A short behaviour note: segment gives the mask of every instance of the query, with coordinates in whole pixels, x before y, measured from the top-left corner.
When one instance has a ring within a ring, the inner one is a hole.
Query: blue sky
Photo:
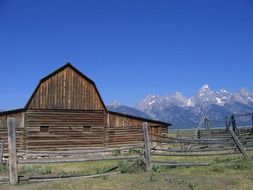
[[[203,84],[209,84],[213,90],[224,88],[230,91],[236,91],[243,87],[253,91],[252,79],[253,65],[253,0],[171,0],[157,1],[139,0],[97,0],[87,1],[45,0],[41,1],[27,0],[18,1],[12,0],[0,0],[0,108],[9,109],[19,107],[23,107],[40,79],[67,62],[71,62],[76,67],[95,81],[106,104],[116,100],[123,104],[132,106],[149,94],[163,95],[172,93],[178,90],[188,97],[193,96]]]

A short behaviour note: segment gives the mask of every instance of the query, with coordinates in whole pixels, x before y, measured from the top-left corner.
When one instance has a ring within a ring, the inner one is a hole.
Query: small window
[[[48,133],[49,129],[49,126],[40,126],[40,132],[44,133]]]
[[[91,126],[83,126],[83,132],[87,133],[91,133]]]

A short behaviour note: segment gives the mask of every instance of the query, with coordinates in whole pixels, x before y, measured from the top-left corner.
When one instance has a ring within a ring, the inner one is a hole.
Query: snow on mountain
[[[229,102],[231,98],[231,94],[227,91],[224,89],[219,90],[221,91],[216,92],[216,98],[218,105],[224,106],[225,104]]]
[[[253,112],[253,94],[246,89],[242,89],[238,92],[232,93],[224,89],[215,92],[207,85],[203,85],[194,97],[188,98],[184,97],[179,91],[174,94],[165,96],[157,96],[153,95],[147,97],[137,105],[137,108],[144,112],[154,119],[158,119],[170,122],[175,126],[178,127],[188,128],[192,125],[196,125],[202,116],[206,113],[210,119],[214,120],[214,124],[224,125],[224,120],[225,116],[234,113],[244,113]]]
[[[196,127],[201,118],[206,113],[212,122],[212,127],[224,127],[224,122],[225,116],[234,113],[249,113],[253,112],[253,94],[245,89],[241,89],[240,91],[232,93],[224,89],[215,92],[207,85],[203,85],[196,94],[195,96],[189,98],[185,97],[182,93],[178,92],[165,96],[149,95],[137,104],[136,108],[131,108],[135,110],[133,110],[129,107],[123,106],[114,102],[113,111],[119,111],[123,113],[132,114],[136,115],[143,114],[151,118],[172,123],[175,128],[187,128]],[[141,111],[137,113],[138,109]]]

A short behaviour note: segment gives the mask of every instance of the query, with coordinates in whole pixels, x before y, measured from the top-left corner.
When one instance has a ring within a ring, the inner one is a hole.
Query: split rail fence
[[[198,130],[195,136],[182,137],[178,133],[177,137],[159,136],[160,135],[151,134],[147,123],[143,123],[142,131],[143,137],[143,143],[124,147],[123,146],[115,148],[116,147],[104,148],[88,148],[80,150],[66,151],[34,151],[18,152],[16,149],[18,140],[15,124],[15,119],[11,118],[7,118],[8,136],[8,147],[9,157],[8,161],[9,171],[9,182],[12,184],[16,184],[20,181],[47,181],[56,180],[57,177],[36,177],[18,176],[18,164],[38,164],[61,163],[69,163],[98,161],[111,160],[135,160],[142,159],[144,160],[147,172],[151,170],[153,166],[165,165],[166,166],[207,166],[208,162],[186,162],[170,161],[169,157],[188,157],[228,155],[241,154],[246,159],[250,159],[247,151],[253,150],[253,138],[251,129],[242,129],[239,131],[240,135],[238,137],[232,128],[222,129]],[[126,151],[132,149],[137,149],[142,150],[137,153],[129,155],[124,155],[114,156],[111,152],[118,151]],[[73,158],[68,155],[86,155],[91,153],[93,156],[89,157]],[[0,156],[3,152],[3,142],[1,145]],[[108,175],[105,173],[100,175],[96,175],[93,177]],[[67,176],[70,177],[83,177],[81,176]],[[26,159],[21,159],[25,155]],[[89,178],[93,176],[85,176]]]
[[[222,129],[213,128],[213,129],[210,128],[209,121],[206,116],[203,117],[200,123],[195,132],[186,132],[182,135],[178,132],[176,137],[168,137],[151,134],[157,138],[152,139],[152,143],[157,143],[161,146],[151,147],[151,156],[152,157],[151,164],[158,165],[181,166],[203,166],[208,165],[208,162],[195,162],[180,163],[175,161],[171,161],[168,157],[173,159],[181,157],[181,158],[186,157],[186,158],[205,157],[204,161],[215,158],[211,156],[217,156],[234,155],[241,154],[245,160],[251,159],[248,153],[253,150],[253,114],[247,114],[243,115],[232,115],[230,119],[226,123],[226,128]],[[252,127],[238,128],[236,122],[235,118],[240,116],[248,116],[252,117]],[[167,158],[162,160],[161,157]],[[205,125],[205,128],[200,128]]]

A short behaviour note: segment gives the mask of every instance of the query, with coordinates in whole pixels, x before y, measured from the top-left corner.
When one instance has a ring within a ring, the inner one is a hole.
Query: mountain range
[[[196,127],[204,114],[208,114],[207,115],[211,122],[212,127],[225,127],[225,116],[229,116],[233,113],[237,113],[241,114],[246,113],[253,113],[253,93],[252,93],[246,89],[242,89],[237,92],[229,92],[224,89],[217,91],[212,91],[208,85],[203,85],[200,89],[196,94],[196,95],[190,98],[185,97],[182,93],[178,92],[169,95],[163,96],[153,95],[149,95],[137,104],[134,108],[118,104],[109,105],[108,108],[110,110],[133,115],[159,120],[167,122],[172,123],[174,128],[189,128]],[[252,118],[248,117],[249,118],[238,118],[239,125],[251,125]]]

